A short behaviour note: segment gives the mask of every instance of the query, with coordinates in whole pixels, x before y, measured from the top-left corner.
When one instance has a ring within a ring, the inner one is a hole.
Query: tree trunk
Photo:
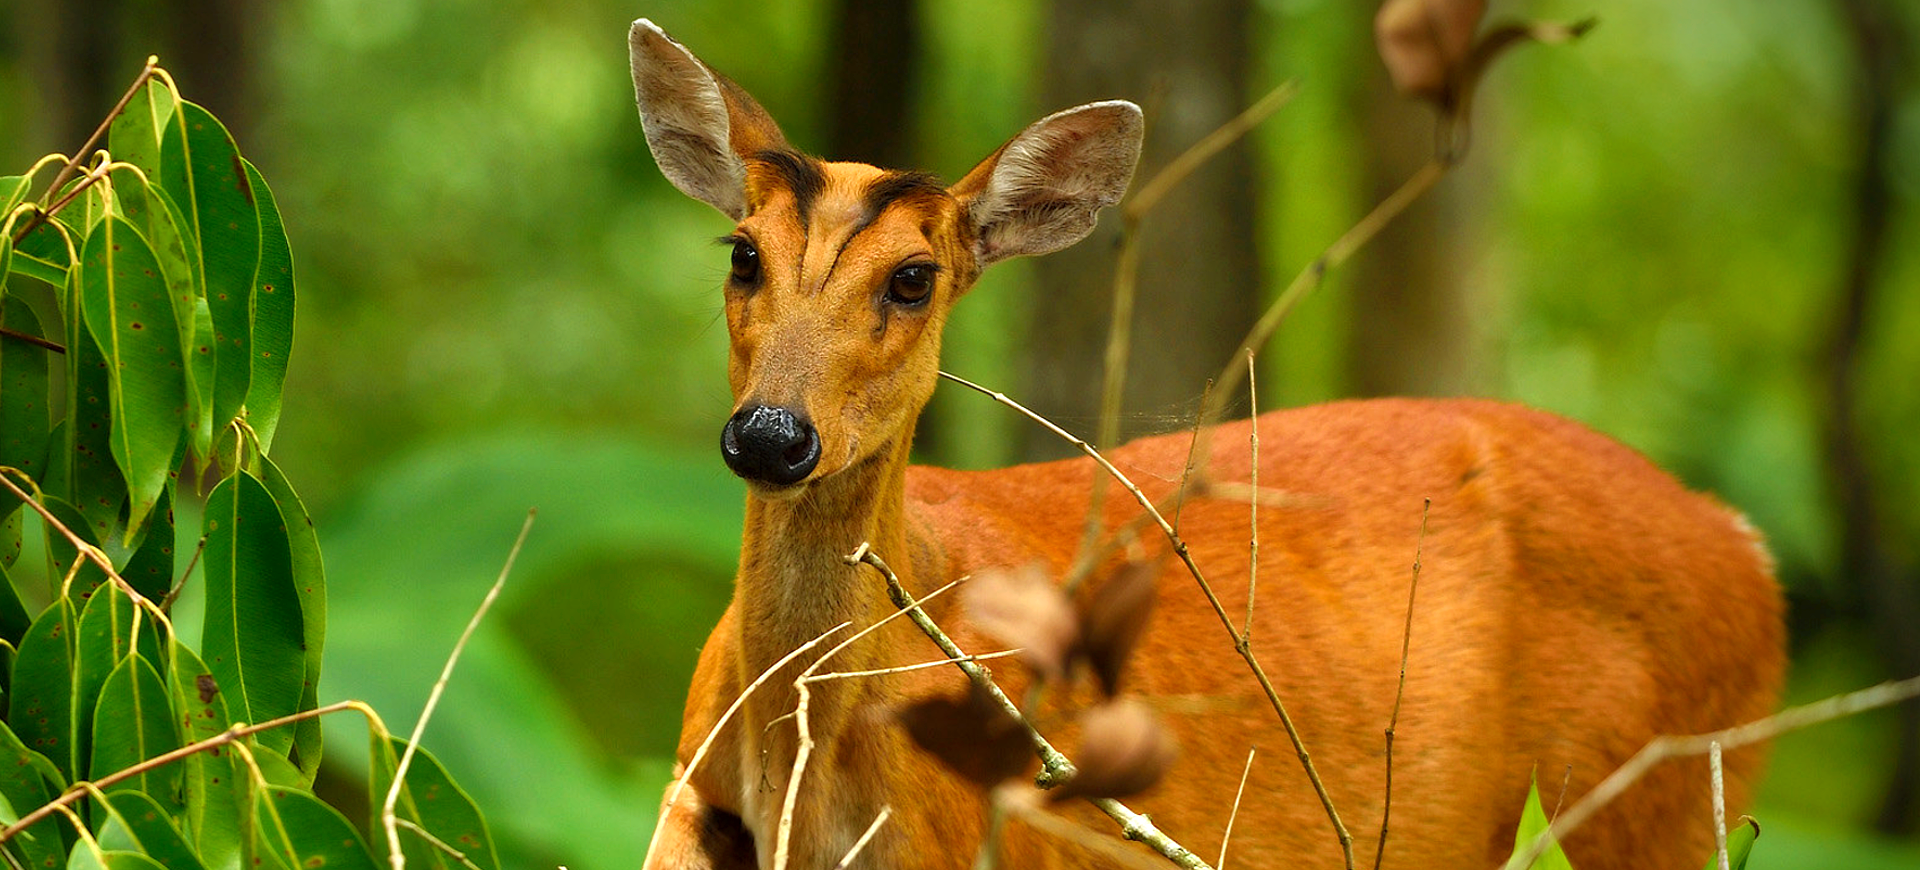
[[[1122,437],[1181,428],[1196,410],[1206,382],[1223,366],[1255,319],[1263,281],[1254,222],[1257,180],[1251,147],[1243,140],[1194,173],[1146,216],[1141,227],[1139,284],[1123,407]],[[1247,106],[1251,3],[1242,0],[1054,0],[1048,19],[1044,100],[1047,113],[1095,100],[1126,98],[1143,104],[1148,130],[1135,188],[1185,149]],[[1097,424],[1119,222],[1110,209],[1093,236],[1070,249],[1038,259],[1023,400],[1071,430],[1092,436]],[[1022,453],[1036,459],[1066,455],[1068,445],[1039,430],[1029,429]]]
[[[1828,406],[1824,416],[1830,490],[1838,508],[1841,539],[1840,568],[1842,585],[1857,588],[1888,669],[1898,678],[1920,674],[1920,635],[1911,628],[1920,620],[1920,579],[1888,548],[1865,436],[1859,429],[1860,405],[1858,382],[1861,348],[1876,285],[1885,268],[1892,207],[1893,122],[1910,48],[1895,16],[1874,0],[1842,0],[1839,7],[1859,60],[1855,107],[1858,132],[1857,174],[1852,195],[1857,222],[1843,269],[1837,313],[1824,364]],[[1891,779],[1875,826],[1892,834],[1913,832],[1916,824],[1916,798],[1920,798],[1920,705],[1904,704],[1899,707],[1900,727]]]

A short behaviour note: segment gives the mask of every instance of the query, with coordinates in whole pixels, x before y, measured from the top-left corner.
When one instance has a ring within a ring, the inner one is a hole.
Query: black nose
[[[722,454],[728,467],[739,476],[752,481],[782,486],[800,482],[816,467],[821,452],[816,430],[809,421],[784,408],[750,405],[737,411],[724,426],[721,439]]]

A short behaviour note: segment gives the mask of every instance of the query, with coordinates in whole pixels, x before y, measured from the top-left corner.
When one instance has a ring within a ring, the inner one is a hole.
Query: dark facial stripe
[[[823,170],[815,159],[791,150],[776,149],[758,152],[752,159],[770,167],[778,173],[793,195],[801,226],[806,227],[810,221],[810,212],[813,204],[823,190],[826,182]]]
[[[948,195],[945,188],[934,174],[922,172],[891,172],[869,183],[865,193],[866,216],[862,225],[871,223],[889,205],[898,200],[921,196],[944,197]]]

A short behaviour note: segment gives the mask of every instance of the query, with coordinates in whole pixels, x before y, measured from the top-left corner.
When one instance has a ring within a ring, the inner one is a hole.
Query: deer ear
[[[643,18],[632,23],[629,34],[630,62],[638,108],[649,146],[664,176],[685,194],[707,203],[738,221],[747,211],[744,160],[761,151],[789,148],[775,121],[741,88],[712,70],[652,22]]]
[[[1131,102],[1121,100],[1092,103],[1050,115],[1025,129],[955,184],[950,192],[964,205],[975,229],[974,252],[979,266],[1016,256],[1050,253],[1078,242],[1093,230],[1099,210],[1117,203],[1126,191],[1139,156],[1143,130],[1142,110]]]

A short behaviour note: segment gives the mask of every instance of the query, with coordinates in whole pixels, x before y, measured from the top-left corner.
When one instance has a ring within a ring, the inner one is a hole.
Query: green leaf
[[[97,543],[117,542],[120,537],[111,530],[118,528],[128,488],[114,458],[112,373],[96,342],[89,337],[81,314],[68,317],[65,340],[68,375],[67,411],[61,438],[56,439],[49,456],[46,489],[63,497],[88,519]],[[81,311],[81,276],[78,268],[68,275],[66,309],[69,313]]]
[[[127,525],[129,534],[141,528],[168,481],[185,422],[186,384],[182,350],[167,283],[153,250],[132,224],[116,215],[102,220],[87,238],[82,255],[82,299],[87,326],[109,366],[111,414],[111,452],[127,484],[130,500]]]
[[[68,870],[165,870],[165,868],[146,855],[125,851],[102,851],[97,857],[89,847],[74,850],[67,866]]]
[[[160,152],[160,133],[166,126],[174,111],[174,96],[159,77],[151,77],[135,94],[121,113],[114,118],[109,128],[108,145],[114,159],[136,165],[150,178],[156,179],[161,169]]]
[[[156,603],[162,601],[172,588],[174,564],[175,527],[173,512],[173,498],[176,484],[170,480],[150,516],[141,543],[118,568],[122,578],[145,598]]]
[[[197,252],[190,252],[191,243],[184,235],[188,222],[177,204],[160,188],[151,186],[130,171],[116,175],[118,195],[123,215],[143,233],[158,261],[165,279],[183,352],[195,346],[196,311],[202,303],[203,292],[197,284]],[[188,377],[189,409],[199,409],[204,403],[198,396],[211,390],[211,381],[201,384]]]
[[[13,175],[9,176],[0,176],[0,221],[16,206],[25,201],[31,186],[31,178],[23,175]]]
[[[263,454],[258,459],[261,482],[278,507],[288,535],[293,579],[300,603],[303,636],[307,639],[299,710],[313,709],[318,706],[317,694],[326,628],[326,589],[324,565],[313,523],[303,503],[279,467]],[[321,761],[323,742],[323,727],[319,717],[298,722],[293,729],[294,757],[307,785],[311,784]]]
[[[205,870],[205,866],[168,815],[154,799],[143,792],[116,790],[109,793],[107,803],[111,816],[98,838],[103,848],[110,850],[143,852],[154,859],[167,870]]]
[[[17,648],[32,622],[4,566],[0,566],[0,639]]]
[[[483,816],[471,797],[453,781],[439,762],[424,748],[419,748],[409,764],[400,798],[396,806],[396,816],[414,823],[444,843],[463,853],[467,860],[484,870],[498,870],[499,862]],[[407,744],[402,738],[374,738],[371,799],[373,815],[372,831],[384,830],[379,815],[401,755]],[[463,865],[403,827],[400,833],[403,851],[410,867],[456,870]]]
[[[269,786],[255,797],[255,826],[261,842],[259,851],[285,870],[304,870],[323,867],[332,870],[380,870],[359,834],[343,815],[308,793],[280,786]]]
[[[180,208],[191,228],[185,235],[197,245],[199,285],[207,299],[212,321],[215,371],[211,395],[212,427],[216,432],[239,413],[247,397],[252,368],[251,331],[253,277],[260,254],[261,226],[255,196],[243,161],[226,128],[205,109],[191,102],[182,102],[166,128],[162,149],[161,185]]]
[[[1752,848],[1759,835],[1759,826],[1756,820],[1749,816],[1743,816],[1727,831],[1727,851],[1731,870],[1745,870]],[[1718,852],[1710,854],[1703,870],[1715,870],[1719,867]]]
[[[135,605],[127,596],[112,584],[103,584],[87,596],[79,618],[74,647],[71,720],[75,761],[85,761],[93,756],[90,746],[94,732],[93,717],[102,689],[109,677],[132,651]],[[104,772],[76,766],[76,777],[96,779]]]
[[[23,237],[13,242],[13,257],[8,266],[12,272],[39,279],[56,287],[66,285],[71,260],[70,251],[60,230],[65,224],[56,217],[37,225]],[[23,222],[31,219],[25,214],[16,219],[15,228],[16,234]]]
[[[50,527],[46,531],[46,550],[49,567],[48,576],[58,582],[64,581],[77,559],[81,565],[64,593],[74,600],[83,600],[108,578],[93,561],[81,557],[78,549],[59,531]],[[42,499],[41,505],[68,529],[90,544],[101,547],[111,559],[117,549],[110,544],[102,545],[101,535],[111,529],[103,523],[82,515],[74,506],[56,497],[48,496]],[[109,537],[108,541],[117,543],[117,538]],[[56,595],[62,591],[56,587]]]
[[[250,867],[244,856],[250,849],[247,817],[242,814],[250,799],[250,779],[229,748],[218,747],[189,756],[181,762],[187,827],[202,859],[212,868]],[[223,733],[232,722],[220,685],[194,651],[177,642],[172,643],[169,686],[183,744],[198,742]]]
[[[153,666],[141,655],[131,655],[122,660],[108,677],[100,693],[92,737],[91,778],[99,779],[181,746],[173,721],[168,689]],[[131,789],[172,802],[180,786],[180,768],[168,764],[113,785],[112,790]]]
[[[49,763],[42,755],[27,748],[11,729],[0,727],[0,796],[4,796],[9,808],[24,807],[30,810],[46,804],[55,797],[41,771]],[[48,818],[27,828],[8,842],[8,848],[29,867],[52,868],[59,866],[67,850],[65,823],[57,818]]]
[[[1573,870],[1571,865],[1557,841],[1550,841],[1548,848],[1532,863],[1523,865],[1519,863],[1537,838],[1549,829],[1550,823],[1541,805],[1536,782],[1530,782],[1530,788],[1515,837],[1514,850],[1506,865],[1507,870]]]
[[[258,435],[262,454],[269,450],[279,419],[286,366],[293,343],[295,304],[295,287],[290,247],[272,191],[250,162],[245,166],[259,206],[261,246],[253,283],[252,312],[252,372],[246,403],[249,423]]]
[[[205,458],[212,455],[213,422],[212,391],[215,375],[215,345],[213,339],[212,316],[205,297],[194,297],[192,341],[185,348],[188,355],[188,379],[191,386],[189,414],[191,428],[190,447],[194,455]]]
[[[301,698],[306,660],[299,595],[295,585],[287,531],[278,507],[264,486],[251,475],[241,471],[216,487],[209,497],[205,513],[206,550],[204,556],[207,601],[202,641],[209,669],[226,695],[233,713],[250,722],[261,722],[294,712]],[[283,754],[289,750],[293,735],[285,728],[258,734],[261,744]]]
[[[51,425],[49,363],[51,351],[13,338],[0,338],[0,465],[19,469],[37,480],[42,479]],[[0,300],[0,325],[15,332],[38,336],[42,335],[40,324],[30,308],[21,299]],[[7,509],[0,509],[0,516],[4,516]]]
[[[74,758],[71,743],[71,714],[73,675],[72,633],[77,620],[69,600],[60,598],[46,608],[29,629],[21,643],[14,667],[7,721],[12,731],[26,747],[51,759],[65,780],[74,779]]]

